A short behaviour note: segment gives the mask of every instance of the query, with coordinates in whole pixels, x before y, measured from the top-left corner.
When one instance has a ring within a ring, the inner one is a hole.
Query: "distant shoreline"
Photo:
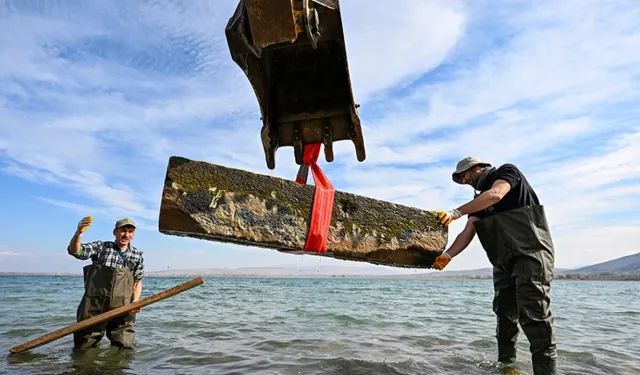
[[[202,276],[208,278],[250,278],[263,279],[267,278],[286,279],[365,279],[388,280],[491,280],[493,276],[487,275],[457,275],[447,276],[409,275],[349,275],[345,274],[315,275],[266,275],[244,274],[211,274],[194,272],[192,273],[164,273],[160,274],[156,273],[150,273],[145,276],[149,278],[162,278],[191,277]],[[562,280],[575,281],[640,281],[640,275],[599,275],[577,274],[560,274],[555,276],[554,281]],[[81,273],[36,273],[14,272],[0,272],[0,276],[32,276],[42,277],[49,276],[72,277],[82,277]]]

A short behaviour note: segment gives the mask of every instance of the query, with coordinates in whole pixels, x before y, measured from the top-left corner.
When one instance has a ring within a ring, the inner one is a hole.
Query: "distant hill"
[[[233,268],[184,269],[171,269],[160,271],[152,271],[147,273],[151,276],[174,276],[191,275],[214,276],[231,276],[242,277],[246,276],[257,277],[312,277],[316,276],[321,277],[338,275],[357,276],[389,276],[398,274],[392,269],[373,267],[348,267],[330,266],[308,267],[290,267],[255,267]]]
[[[342,277],[357,278],[408,279],[488,279],[492,278],[492,268],[484,268],[455,271],[438,271],[430,270],[423,272],[417,270],[413,273],[400,272],[392,268],[374,266],[370,267],[330,266],[308,267],[256,267],[234,268],[184,269],[170,269],[159,271],[147,271],[147,275],[153,277],[193,276],[199,275],[213,277],[265,277],[306,278]],[[622,257],[604,262],[575,269],[565,269],[555,268],[555,279],[582,279],[589,280],[593,279],[610,280],[640,280],[640,252],[632,255]],[[44,272],[40,273],[18,272],[0,272],[0,275],[40,275],[63,276],[79,276],[79,273]]]
[[[434,277],[446,278],[449,277],[493,277],[493,268],[489,267],[490,268],[484,268],[468,270],[452,271],[444,271],[433,273],[428,274],[429,276]],[[569,271],[568,269],[556,268],[554,270],[555,273],[561,273]]]
[[[608,261],[584,267],[569,271],[568,273],[588,274],[595,273],[629,274],[640,274],[640,252],[635,254],[618,258]]]
[[[467,270],[449,271],[445,270],[443,271],[426,274],[425,275],[438,278],[443,277],[468,277],[489,276],[493,276],[493,268],[489,267],[490,268],[484,268]]]
[[[554,272],[558,278],[573,278],[570,276],[577,276],[582,275],[586,277],[599,276],[640,276],[640,252],[632,255],[622,257],[596,264],[582,267],[575,269],[569,269],[555,268]],[[492,268],[482,268],[478,269],[457,271],[444,271],[427,275],[430,277],[485,277],[492,275]]]

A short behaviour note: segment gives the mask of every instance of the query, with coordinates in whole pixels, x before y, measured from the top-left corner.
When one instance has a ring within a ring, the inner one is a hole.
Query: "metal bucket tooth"
[[[225,32],[232,60],[243,70],[255,93],[262,116],[262,127],[261,136],[268,169],[275,169],[275,153],[278,148],[291,145],[294,149],[295,162],[299,165],[303,163],[301,153],[305,144],[324,143],[326,162],[333,162],[333,142],[350,139],[354,144],[357,160],[363,162],[366,157],[363,136],[351,85],[342,24],[338,0],[241,0],[226,27]]]

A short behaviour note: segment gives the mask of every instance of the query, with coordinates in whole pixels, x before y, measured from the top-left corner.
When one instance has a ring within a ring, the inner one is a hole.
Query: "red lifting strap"
[[[296,182],[306,185],[306,173],[303,173],[305,168],[310,167],[312,172],[315,185],[315,189],[309,229],[304,249],[306,251],[323,253],[326,251],[327,239],[332,213],[335,191],[330,182],[317,163],[320,152],[321,144],[305,145],[303,157],[304,166],[301,166],[299,174],[296,178]]]

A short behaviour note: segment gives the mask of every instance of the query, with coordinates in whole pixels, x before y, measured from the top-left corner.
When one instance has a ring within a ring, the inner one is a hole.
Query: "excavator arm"
[[[365,161],[365,149],[357,107],[353,98],[338,0],[240,0],[238,5],[225,30],[232,58],[245,74],[254,90],[260,108],[262,124],[261,136],[268,169],[275,169],[275,153],[279,147],[292,146],[299,170],[295,180],[283,179],[175,156],[169,159],[160,209],[159,230],[164,234],[269,248],[291,254],[311,254],[402,267],[430,268],[446,246],[447,236],[446,227],[440,225],[436,214],[335,190],[317,162],[323,144],[326,162],[334,161],[333,143],[342,140],[352,140],[358,161]],[[314,186],[307,186],[308,171],[313,174]]]
[[[304,146],[319,143],[324,145],[325,161],[330,162],[334,160],[333,141],[352,140],[358,161],[363,162],[366,156],[360,121],[352,90],[347,60],[339,0],[241,0],[226,27],[225,32],[232,59],[244,72],[254,91],[260,108],[262,125],[261,136],[267,166],[270,170],[275,168],[275,154],[277,149],[284,146],[293,146],[296,164],[303,165]]]

